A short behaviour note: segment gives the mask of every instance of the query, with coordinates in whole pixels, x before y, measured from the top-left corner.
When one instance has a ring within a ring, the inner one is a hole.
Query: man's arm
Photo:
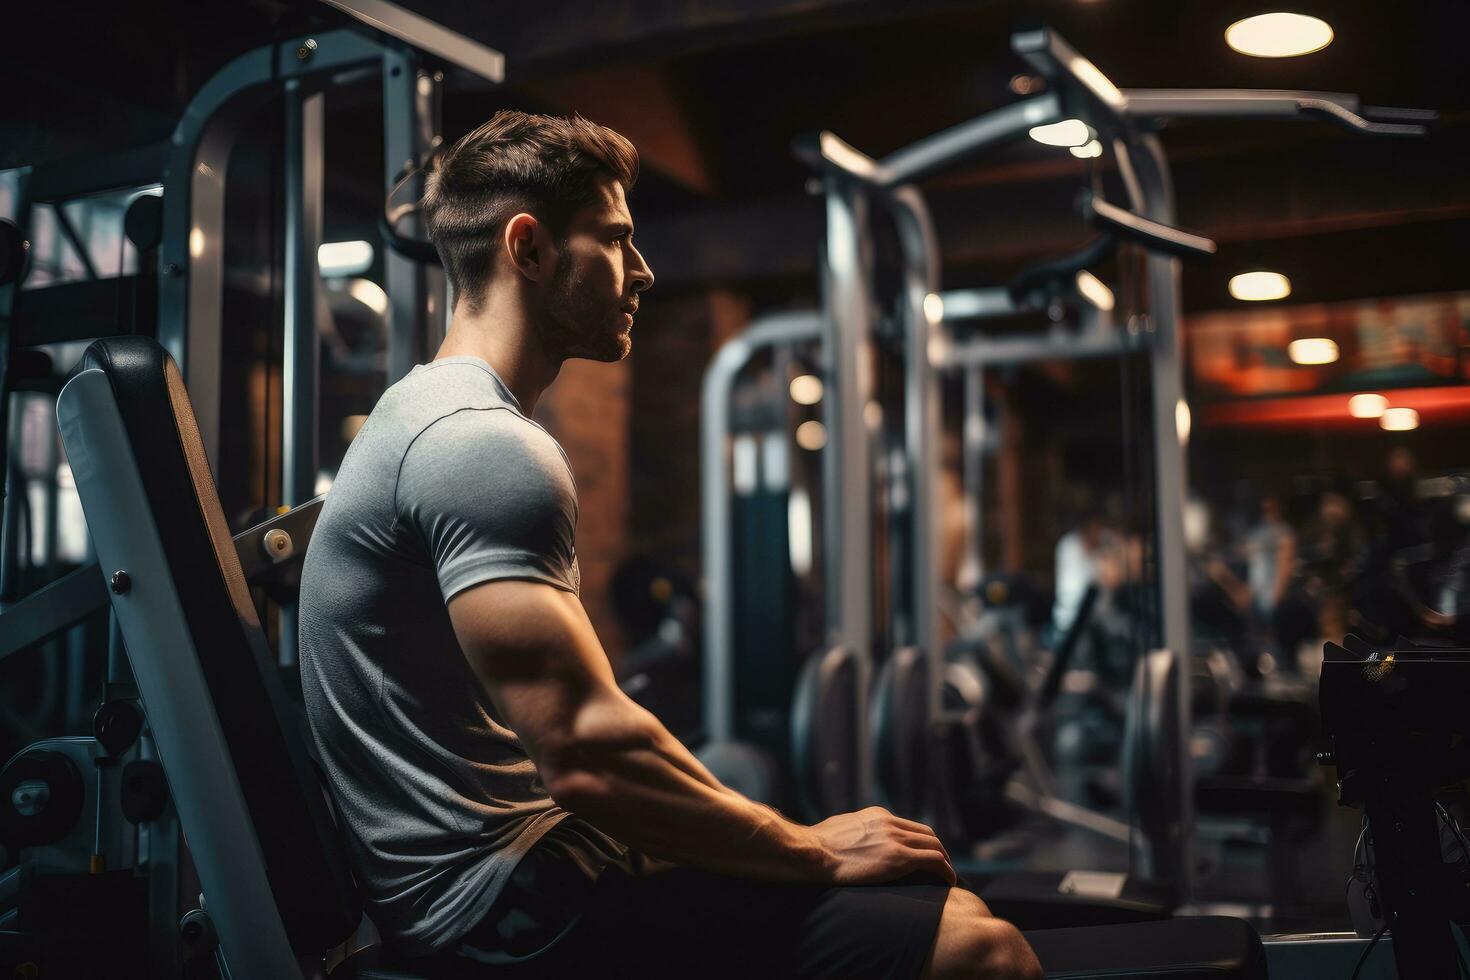
[[[797,824],[721,785],[655,717],[625,695],[616,684],[611,666],[577,597],[540,582],[495,579],[455,595],[447,605],[462,650],[504,719],[522,740],[555,802],[617,839],[650,855],[704,870],[755,878],[849,884],[893,879],[924,870],[953,883],[954,874],[942,845],[929,828],[876,807],[831,818],[811,828]]]

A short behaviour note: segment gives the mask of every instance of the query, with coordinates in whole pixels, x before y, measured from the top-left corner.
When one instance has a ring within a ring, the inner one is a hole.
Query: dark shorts
[[[504,951],[506,931],[515,932],[514,901],[469,932],[453,953],[437,958],[456,962],[455,974],[501,978],[688,977],[715,978],[842,978],[846,980],[917,980],[932,948],[949,888],[931,878],[868,886],[834,887],[762,882],[679,868],[640,876],[615,865],[607,868],[578,903],[580,914],[535,950],[523,945],[521,959],[507,963]],[[521,921],[535,920],[538,887],[520,887],[514,899],[531,903]]]

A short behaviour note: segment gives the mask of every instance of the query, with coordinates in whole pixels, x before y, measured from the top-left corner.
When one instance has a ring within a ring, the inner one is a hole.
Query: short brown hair
[[[575,212],[595,199],[597,178],[610,174],[629,191],[638,177],[638,152],[623,135],[576,115],[566,118],[503,109],[444,153],[427,176],[422,209],[428,232],[438,251],[457,302],[463,298],[474,313],[483,299],[500,234],[507,220],[523,210],[546,222],[555,236],[562,239]]]

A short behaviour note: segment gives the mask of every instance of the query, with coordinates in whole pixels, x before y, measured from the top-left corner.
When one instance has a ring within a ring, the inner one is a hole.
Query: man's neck
[[[550,358],[538,339],[528,311],[516,298],[498,301],[493,291],[478,311],[471,315],[464,304],[459,304],[454,312],[444,341],[436,355],[435,360],[455,356],[476,356],[487,362],[514,395],[523,414],[531,416],[542,393],[556,378],[562,362]]]

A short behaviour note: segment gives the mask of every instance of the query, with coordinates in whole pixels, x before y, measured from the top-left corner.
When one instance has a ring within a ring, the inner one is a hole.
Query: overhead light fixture
[[[1115,300],[1114,294],[1105,284],[1089,271],[1081,270],[1076,275],[1075,282],[1078,292],[1100,311],[1110,311],[1114,308]]]
[[[368,241],[355,240],[323,243],[319,246],[317,255],[319,275],[324,278],[344,277],[361,275],[371,267],[374,255],[373,247]]]
[[[1379,420],[1380,427],[1387,431],[1408,431],[1416,429],[1419,425],[1419,414],[1415,409],[1399,407],[1386,409]]]
[[[1348,411],[1353,418],[1368,419],[1380,418],[1388,407],[1388,399],[1381,394],[1371,393],[1363,393],[1352,396],[1348,402]]]
[[[1233,298],[1243,301],[1265,301],[1282,299],[1291,294],[1291,285],[1289,279],[1281,273],[1266,271],[1253,271],[1236,275],[1228,282],[1229,293]]]
[[[1286,12],[1272,12],[1252,16],[1231,24],[1225,31],[1226,43],[1235,51],[1253,57],[1274,58],[1295,57],[1322,50],[1332,42],[1334,35],[1332,28],[1325,20],[1309,15]]]
[[[1046,145],[1064,147],[1079,147],[1093,139],[1093,132],[1085,122],[1079,119],[1067,119],[1055,123],[1033,127],[1028,132],[1033,140]]]
[[[349,295],[370,309],[379,316],[384,316],[388,313],[389,301],[387,294],[378,284],[370,280],[358,278],[351,280],[348,289]]]
[[[923,311],[930,325],[937,325],[943,321],[944,313],[944,300],[938,293],[928,293],[923,300]]]
[[[1287,349],[1288,356],[1293,363],[1305,366],[1321,365],[1336,362],[1339,357],[1339,348],[1335,342],[1327,338],[1304,338],[1290,342]]]
[[[826,445],[827,437],[825,428],[819,420],[809,420],[798,426],[795,435],[796,443],[800,448],[810,451],[819,451]]]
[[[823,397],[824,389],[822,380],[814,375],[806,374],[792,379],[789,386],[790,396],[797,404],[809,406],[819,403]]]
[[[1074,157],[1085,159],[1100,157],[1103,151],[1101,143],[1095,138],[1080,146],[1073,146],[1069,147],[1069,151]]]

